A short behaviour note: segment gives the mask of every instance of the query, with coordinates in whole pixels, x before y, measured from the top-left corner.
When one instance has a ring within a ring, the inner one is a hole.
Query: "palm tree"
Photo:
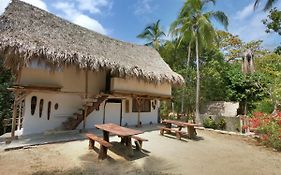
[[[161,37],[166,36],[162,29],[161,30],[160,24],[160,20],[156,20],[158,21],[155,23],[153,23],[147,26],[142,33],[141,33],[136,37],[147,40],[148,43],[145,44],[146,46],[150,46],[156,49],[157,50],[159,50],[161,43]]]
[[[213,26],[211,20],[212,18],[221,23],[227,30],[228,22],[228,18],[223,12],[219,11],[213,11],[205,12],[204,9],[207,3],[211,2],[215,5],[216,0],[187,0],[184,5],[179,14],[176,20],[171,26],[171,30],[172,35],[180,38],[180,40],[184,40],[189,41],[188,51],[191,52],[190,47],[195,43],[196,67],[197,71],[196,72],[197,81],[196,82],[196,107],[195,118],[196,122],[199,122],[199,105],[200,83],[199,56],[199,52],[202,48],[207,47],[216,43],[217,43],[217,35],[216,31]],[[187,59],[190,60],[190,58]]]
[[[266,11],[272,8],[273,4],[277,2],[279,0],[267,0],[266,5],[265,3],[264,11]],[[254,7],[254,9],[256,9],[260,2],[260,0],[255,0]]]

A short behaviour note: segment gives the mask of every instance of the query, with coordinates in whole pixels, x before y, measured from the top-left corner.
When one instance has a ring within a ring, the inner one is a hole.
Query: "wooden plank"
[[[109,132],[122,137],[123,135],[123,137],[128,136],[137,135],[143,133],[143,131],[137,130],[132,129],[124,127],[111,123],[106,123],[108,124],[101,124],[95,125],[95,127],[101,130]]]

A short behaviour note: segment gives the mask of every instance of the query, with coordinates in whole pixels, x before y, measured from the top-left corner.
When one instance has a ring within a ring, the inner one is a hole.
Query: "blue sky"
[[[184,0],[59,0],[22,0],[36,6],[77,24],[98,32],[120,40],[141,44],[144,42],[136,37],[146,25],[160,19],[163,30],[168,31],[170,25],[176,18],[178,13],[184,2]],[[225,12],[229,18],[230,23],[228,32],[239,35],[242,40],[247,41],[260,39],[264,41],[263,46],[266,48],[272,49],[281,42],[281,37],[276,34],[267,34],[264,32],[265,28],[261,21],[267,14],[260,9],[253,11],[253,6],[254,0],[217,0],[216,6],[210,6],[205,10],[220,10]],[[0,0],[0,13],[1,13],[9,1],[10,0]],[[281,9],[281,3],[278,1],[277,7]],[[216,28],[221,29],[223,28],[215,23]]]

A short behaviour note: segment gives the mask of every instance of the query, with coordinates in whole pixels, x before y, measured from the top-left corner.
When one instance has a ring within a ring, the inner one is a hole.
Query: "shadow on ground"
[[[46,171],[38,171],[32,174],[35,175],[55,175],[53,174],[60,175],[90,175],[95,174],[100,175],[98,174],[115,175],[121,175],[125,174],[132,175],[138,174],[136,175],[163,175],[167,174],[172,174],[166,172],[176,168],[175,166],[162,159],[155,157],[146,157],[141,164],[142,165],[139,165],[133,162],[124,160],[117,160],[109,159],[101,161],[102,160],[98,160],[91,158],[94,156],[88,157],[91,155],[84,155],[86,156],[81,159],[83,159],[83,163],[82,167],[70,169],[68,170],[57,169]]]
[[[177,138],[175,133],[165,133],[163,136],[168,138],[178,140],[184,142],[195,141],[199,141],[204,140],[204,137],[198,136],[199,135],[195,136],[195,138],[191,139],[189,139],[187,135],[183,135],[180,140],[178,139]]]

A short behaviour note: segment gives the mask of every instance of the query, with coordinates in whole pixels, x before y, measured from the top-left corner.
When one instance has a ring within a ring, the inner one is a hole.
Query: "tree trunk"
[[[197,80],[196,85],[196,106],[195,117],[195,121],[196,123],[200,123],[200,118],[199,114],[200,116],[199,107],[199,102],[200,86],[200,79],[199,64],[199,58],[198,43],[198,36],[196,36],[196,65],[197,69],[196,74],[197,72],[196,77]]]

